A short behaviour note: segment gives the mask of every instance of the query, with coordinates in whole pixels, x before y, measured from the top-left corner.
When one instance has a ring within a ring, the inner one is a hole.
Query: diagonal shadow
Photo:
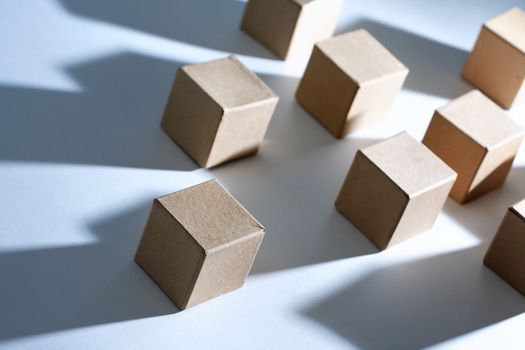
[[[303,311],[306,316],[319,322],[361,349],[419,349],[433,345],[499,322],[525,312],[525,301],[522,296],[481,264],[484,247],[478,247],[384,268],[371,273],[355,283],[339,291],[310,308]]]
[[[93,0],[89,1],[77,0],[60,0],[64,7],[72,13],[81,16],[119,25],[175,40],[206,48],[240,54],[265,58],[274,59],[278,58],[240,30],[240,24],[244,9],[244,3],[233,0],[158,0],[154,1],[142,0],[127,0],[115,1]]]
[[[3,118],[3,124],[0,130],[0,160],[12,160],[103,165],[160,169],[194,170],[197,166],[161,131],[160,122],[164,107],[176,69],[181,64],[135,54],[123,53],[96,61],[67,67],[67,71],[81,86],[82,92],[67,92],[18,87],[0,86],[0,114]]]
[[[213,173],[251,213],[265,225],[267,232],[253,266],[252,274],[260,274],[324,262],[376,253],[377,249],[343,217],[334,208],[335,199],[357,149],[376,142],[376,140],[348,137],[342,140],[335,139],[313,118],[299,106],[295,100],[294,95],[298,82],[296,78],[261,75],[267,84],[281,97],[269,127],[266,138],[258,156],[249,158],[212,170]]]
[[[465,204],[460,204],[450,199],[446,203],[444,209],[445,213],[454,220],[465,227],[469,232],[475,234],[478,238],[484,242],[490,242],[495,234],[501,222],[508,207],[525,198],[525,167],[513,167],[510,172],[505,183],[499,188],[485,194]]]
[[[99,240],[97,243],[78,246],[0,253],[0,279],[3,283],[0,291],[0,340],[8,339],[86,326],[177,313],[178,309],[173,304],[154,283],[132,260],[151,204],[148,204],[89,225]]]
[[[504,186],[466,204],[461,205],[449,199],[445,206],[445,212],[481,240],[479,245],[473,248],[376,270],[355,283],[323,299],[314,306],[304,310],[304,314],[331,329],[350,342],[364,349],[418,349],[436,344],[502,321],[525,312],[525,301],[522,296],[482,264],[483,256],[499,225],[508,206],[525,197],[525,168],[517,167],[512,169]]]
[[[446,98],[455,98],[469,91],[473,88],[459,77],[469,52],[418,35],[410,32],[368,19],[360,19],[338,32],[344,32],[361,28],[366,29],[411,70],[404,86],[407,89]]]

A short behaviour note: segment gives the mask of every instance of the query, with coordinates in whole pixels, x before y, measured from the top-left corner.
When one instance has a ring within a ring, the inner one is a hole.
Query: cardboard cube
[[[336,209],[380,249],[384,249],[431,228],[443,206],[456,177],[456,173],[422,144],[404,132],[358,151],[335,203]]]
[[[484,264],[521,293],[525,296],[525,199],[520,202],[510,207],[507,212],[484,258]]]
[[[242,286],[249,272],[265,232],[264,227],[255,219],[215,180],[206,182],[153,200],[153,206],[135,257],[136,261],[181,310],[193,306]]]
[[[460,203],[464,203],[498,187],[503,184],[511,167],[515,156],[520,146],[524,133],[522,128],[504,114],[503,110],[477,90],[473,90],[468,93],[439,108],[435,112],[422,142],[459,174],[458,178],[451,192],[451,197]]]
[[[245,12],[241,24],[241,28],[284,60],[290,56],[308,56],[311,52],[313,46],[317,41],[331,37],[335,29],[343,2],[343,0],[250,0],[246,5]]]
[[[488,21],[483,25],[474,48],[467,60],[462,73],[463,78],[469,82],[504,108],[510,108],[515,101],[525,99],[525,13],[518,8],[514,8]]]
[[[204,63],[185,66],[178,70],[162,120],[162,128],[174,141],[202,167],[212,167],[231,160],[257,153],[278,100],[277,95],[258,77],[249,70],[233,55],[226,58]]]
[[[367,125],[376,123],[386,117],[395,98],[399,92],[408,74],[408,69],[374,38],[366,31],[361,29],[328,39],[320,42],[315,45],[307,67],[296,93],[297,100],[333,135],[338,138],[342,138],[348,133]]]

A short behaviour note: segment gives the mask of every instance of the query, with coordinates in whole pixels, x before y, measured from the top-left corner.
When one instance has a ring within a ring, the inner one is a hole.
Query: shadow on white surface
[[[306,316],[320,323],[362,349],[399,349],[408,350],[428,347],[496,323],[525,312],[525,299],[516,291],[481,263],[485,251],[484,247],[478,247],[384,268],[371,273],[355,283],[323,300],[315,306],[303,311]]]
[[[448,201],[444,211],[483,241],[478,247],[377,270],[304,311],[304,315],[363,348],[413,349],[435,344],[501,321],[525,311],[524,299],[481,264],[482,255],[507,206],[525,196],[525,168],[515,168],[503,188],[465,206]],[[133,54],[120,54],[68,68],[68,72],[82,87],[83,91],[71,92],[0,86],[0,114],[4,120],[0,132],[0,160],[10,160],[116,166],[158,169],[194,170],[197,166],[159,129],[160,117],[178,64]],[[337,142],[293,100],[297,79],[263,76],[282,98],[259,156],[246,159],[212,170],[225,186],[269,229],[252,272],[258,274],[376,253],[375,247],[333,208],[333,203],[356,150],[377,140],[350,137]],[[89,225],[100,241],[94,244],[0,253],[0,341],[86,326],[171,314],[179,311],[132,259],[150,207],[148,202],[140,207]],[[244,4],[233,0],[88,1],[82,0],[59,0],[74,15],[114,24],[208,48],[267,58],[276,58],[238,28]],[[468,52],[371,20],[363,19],[347,29],[365,27],[412,70],[405,85],[407,89],[453,99],[471,88],[458,76]],[[159,340],[157,330],[144,329],[145,339]],[[253,324],[246,322],[247,328],[242,330],[250,337]],[[159,333],[169,333],[172,325],[168,323]],[[216,328],[199,333],[212,337]],[[89,341],[92,333],[86,332],[84,337],[75,338]],[[294,325],[281,331],[294,334]]]
[[[277,59],[277,57],[241,30],[240,26],[245,4],[239,1],[231,0],[159,0],[155,1],[143,0],[125,0],[115,1],[93,0],[89,1],[79,0],[59,0],[67,10],[76,15],[122,26],[205,48],[264,58]]]
[[[515,166],[511,170],[503,186],[462,205],[449,198],[444,208],[446,214],[460,224],[464,226],[467,231],[475,235],[487,246],[494,236],[501,222],[508,207],[525,198],[525,167]]]
[[[361,28],[366,29],[402,62],[410,69],[404,88],[423,93],[452,99],[469,91],[473,88],[461,79],[461,72],[469,52],[418,35],[410,32],[365,18],[356,21],[349,26],[337,32],[344,32]]]
[[[135,209],[90,225],[100,242],[88,245],[63,247],[35,250],[0,253],[0,275],[2,283],[0,290],[0,340],[8,339],[80,327],[171,314],[179,312],[175,306],[133,260],[134,256],[151,204],[148,203]]]
[[[69,92],[5,86],[0,86],[0,114],[4,119],[0,133],[0,160],[10,160],[103,165],[174,170],[194,170],[196,165],[159,127],[167,97],[179,63],[128,53],[123,53],[70,67],[65,69],[82,87],[81,92]]]
[[[480,240],[480,244],[473,248],[384,268],[371,273],[355,283],[327,298],[303,313],[363,349],[418,349],[436,344],[491,325],[525,312],[525,299],[516,291],[482,264],[483,257],[508,207],[525,197],[525,167],[515,167],[511,171],[504,186],[461,206],[449,198],[445,206],[445,213]]]
[[[377,249],[349,222],[335,210],[334,202],[357,150],[377,141],[372,139],[352,138],[337,140],[296,102],[294,95],[299,80],[295,78],[262,75],[263,80],[281,97],[276,111],[270,124],[265,141],[258,156],[245,159],[212,170],[213,173],[252,214],[265,225],[267,232],[251,273],[258,274],[376,253]]]

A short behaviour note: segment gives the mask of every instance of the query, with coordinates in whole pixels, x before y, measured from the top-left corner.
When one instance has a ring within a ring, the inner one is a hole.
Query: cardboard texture
[[[525,94],[525,12],[518,8],[514,8],[488,21],[483,25],[474,48],[467,60],[462,74],[463,78],[491,98],[503,108],[510,108],[516,100],[524,100]]]
[[[405,132],[403,132],[388,139],[358,151],[335,203],[337,210],[365,235],[380,249],[384,249],[431,228],[443,206],[456,177],[456,173],[424,146]]]
[[[320,42],[315,45],[305,72],[296,92],[296,98],[305,109],[309,112],[335,137],[341,138],[350,132],[385,119],[408,74],[409,70],[373,37],[366,31],[361,29],[334,37]]]
[[[265,232],[264,227],[245,210],[215,179],[156,199],[155,198],[152,209],[136,254],[135,260],[180,309],[185,309],[225,293],[241,287],[249,272]]]
[[[344,0],[250,0],[246,5],[241,28],[281,58],[285,59],[291,56],[309,56],[314,45],[318,41],[331,37],[335,29]]]
[[[507,212],[484,258],[484,264],[521,293],[525,296],[525,199],[520,202],[510,207]]]
[[[257,153],[278,100],[277,95],[258,77],[244,66],[234,55],[226,58],[183,67],[178,70],[167,104],[162,121],[162,128],[177,144],[201,166],[209,168],[231,160]]]
[[[524,135],[523,129],[506,115],[502,109],[477,90],[473,90],[468,93],[439,108],[435,112],[422,142],[459,174],[458,178],[451,192],[450,196],[460,203],[464,203],[498,187],[503,184],[509,172]]]

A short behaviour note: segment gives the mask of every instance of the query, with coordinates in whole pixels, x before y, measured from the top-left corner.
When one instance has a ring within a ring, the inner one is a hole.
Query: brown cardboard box
[[[264,227],[253,218],[215,179],[156,199],[155,198],[152,209],[136,254],[135,260],[181,310],[238,288],[242,286],[249,272],[265,232]]]
[[[483,25],[474,48],[467,60],[462,74],[463,78],[472,84],[504,108],[510,108],[515,100],[525,98],[525,13],[518,8],[514,8],[488,21]]]
[[[484,259],[484,264],[525,296],[525,199],[509,208],[488,250]]]
[[[502,185],[506,178],[524,135],[523,129],[504,114],[503,110],[477,90],[473,90],[468,93],[439,108],[435,112],[422,142],[459,174],[450,196],[462,204]]]
[[[284,60],[290,56],[304,56],[308,57],[315,42],[332,36],[336,26],[342,5],[344,0],[250,0],[246,5],[245,12],[241,24],[241,28]]]
[[[408,69],[374,38],[366,31],[361,29],[331,38],[317,43],[314,48],[307,67],[296,93],[296,97],[306,110],[310,112],[321,124],[337,138],[342,138],[348,133],[359,128],[386,118],[392,104],[403,84],[408,73]]]
[[[380,249],[384,249],[431,228],[447,197],[456,177],[456,173],[422,144],[414,139],[405,131],[395,136],[358,151],[343,185],[335,204],[336,208]]]
[[[202,167],[212,167],[231,160],[256,153],[264,137],[268,125],[278,100],[277,95],[258,77],[244,66],[234,55],[226,58],[182,67],[178,70],[162,120],[162,127],[167,134]]]

